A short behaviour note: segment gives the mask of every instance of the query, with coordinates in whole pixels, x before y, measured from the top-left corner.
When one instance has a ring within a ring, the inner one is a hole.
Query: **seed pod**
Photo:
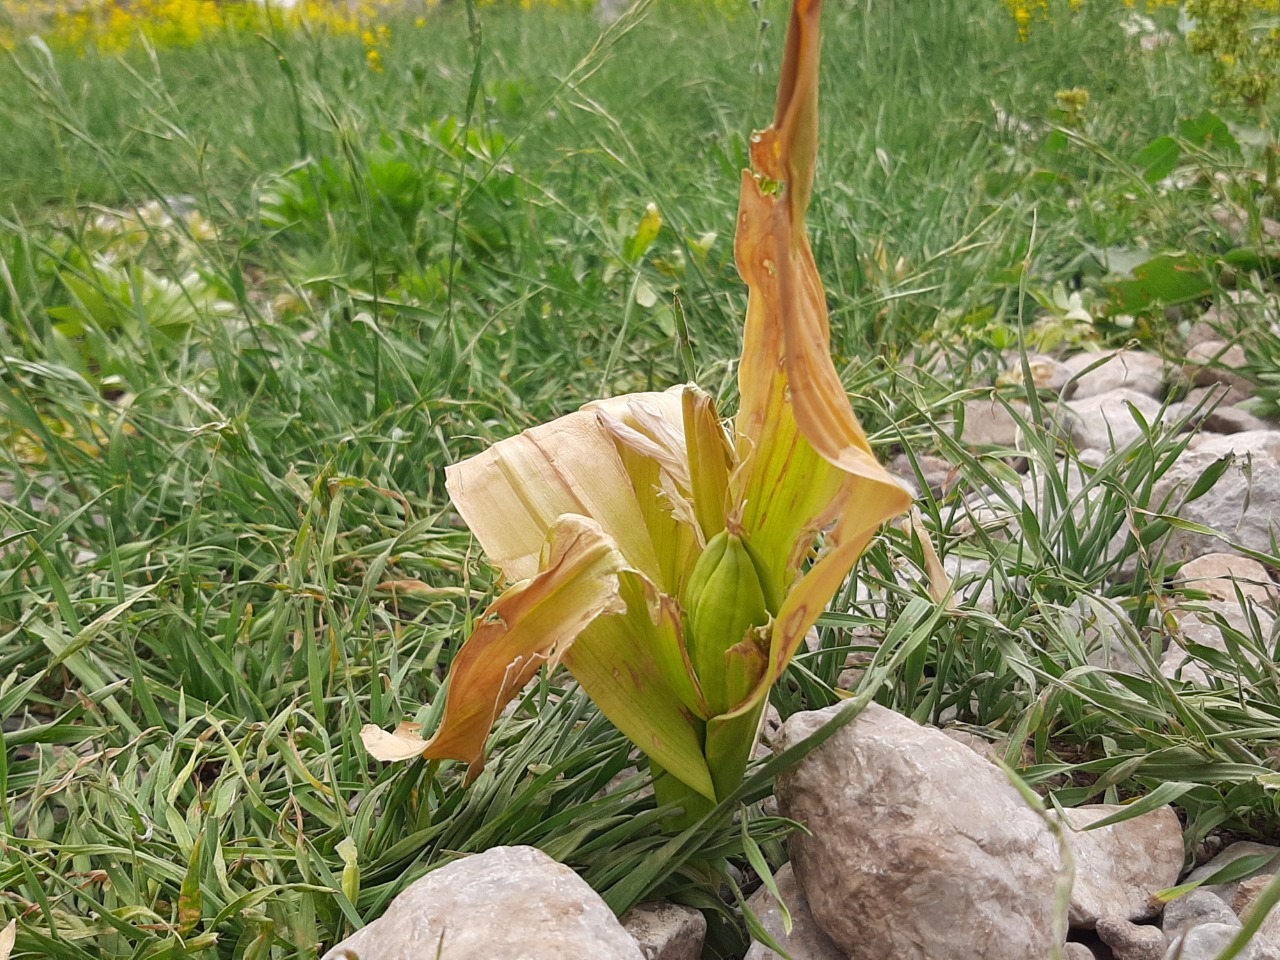
[[[765,626],[778,609],[778,592],[765,566],[743,538],[726,529],[711,539],[695,564],[685,590],[685,641],[691,664],[713,716],[725,713],[743,699],[754,685],[765,661],[763,657],[745,657],[746,647],[730,652],[744,641],[754,646],[753,630]]]

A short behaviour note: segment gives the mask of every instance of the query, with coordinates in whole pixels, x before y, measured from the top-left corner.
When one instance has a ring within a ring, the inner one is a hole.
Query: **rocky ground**
[[[767,932],[794,960],[1011,960],[1055,956],[1078,960],[1210,960],[1250,926],[1240,958],[1280,958],[1280,913],[1265,912],[1279,890],[1270,886],[1280,867],[1280,848],[1246,841],[1205,847],[1188,857],[1176,809],[1157,805],[1134,817],[1132,808],[1098,803],[1060,811],[1035,809],[994,758],[1003,748],[969,731],[932,729],[873,703],[776,783],[776,811],[807,826],[789,842],[791,861],[776,874],[780,902],[763,885],[749,902]],[[1157,653],[1165,676],[1207,685],[1203,656],[1189,662],[1182,643],[1227,652],[1226,630],[1272,624],[1280,594],[1267,566],[1230,549],[1201,526],[1222,532],[1243,550],[1272,553],[1273,524],[1280,513],[1280,428],[1245,409],[1252,387],[1234,368],[1245,363],[1239,348],[1207,335],[1192,337],[1186,360],[1177,364],[1138,350],[1010,360],[1003,381],[1032,377],[1044,397],[1045,426],[1078,451],[1083,471],[1161,420],[1196,433],[1174,466],[1156,481],[1152,503],[1177,502],[1187,526],[1170,531],[1164,557],[1179,566],[1173,595],[1194,598],[1169,608],[1176,640]],[[326,954],[325,960],[364,957],[404,960],[438,946],[450,960],[561,957],[691,960],[700,956],[706,923],[697,911],[670,903],[645,904],[616,921],[596,895],[568,869],[530,848],[500,848],[444,867],[415,884],[378,920]],[[1007,450],[1014,466],[1031,409],[996,399],[969,401],[955,430],[967,448]],[[1131,653],[1093,612],[1080,621],[1090,663],[1113,670],[1140,670]],[[898,459],[898,471],[941,493],[957,480],[954,466],[940,455]],[[779,751],[815,732],[847,704],[792,716],[765,738]],[[970,515],[1006,536],[1017,536],[1018,516],[975,506]],[[1224,459],[1218,481],[1185,504],[1185,489]],[[747,960],[780,956],[764,942],[756,942]],[[1037,496],[1035,477],[1028,474],[1019,493],[1025,499]]]

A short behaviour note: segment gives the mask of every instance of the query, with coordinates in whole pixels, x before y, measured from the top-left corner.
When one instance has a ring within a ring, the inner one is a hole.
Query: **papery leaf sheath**
[[[772,630],[769,668],[758,689],[730,714],[749,714],[774,682],[881,523],[906,509],[911,497],[876,461],[830,357],[830,336],[825,295],[803,224],[812,188],[817,139],[820,0],[797,0],[793,7],[774,124],[754,138],[751,151],[754,171],[744,172],[736,244],[737,265],[750,290],[739,377],[741,404],[735,427],[735,443],[740,463],[731,488],[745,536],[768,561],[787,595]],[[823,553],[801,577],[803,562],[825,529]]]
[[[648,573],[648,578],[657,588],[670,595],[679,595],[681,582],[701,546],[691,487],[691,465],[686,453],[682,397],[690,392],[701,393],[694,388],[678,386],[662,393],[633,394],[592,402],[582,409],[595,413],[614,442],[630,483],[657,559],[658,574]]]
[[[558,518],[567,514],[592,517],[615,542],[630,564],[651,578],[660,578],[659,563],[640,508],[632,492],[629,477],[612,440],[593,411],[580,410],[503,440],[474,457],[446,468],[446,486],[454,504],[482,546],[489,560],[512,582],[536,575],[539,557],[549,532]]]
[[[485,744],[492,725],[504,707],[546,662],[560,659],[593,621],[626,612],[619,588],[619,574],[627,569],[627,562],[597,522],[585,517],[565,514],[553,524],[539,574],[510,587],[487,610],[452,662],[443,719],[434,736],[421,745],[422,756],[460,760],[471,764],[470,779],[482,769]],[[405,743],[398,745],[370,731],[363,737],[367,748],[379,759],[404,759]]]

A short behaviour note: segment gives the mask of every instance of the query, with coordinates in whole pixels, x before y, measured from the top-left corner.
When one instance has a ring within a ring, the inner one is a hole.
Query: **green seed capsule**
[[[685,590],[685,640],[690,660],[713,716],[729,711],[746,696],[766,663],[750,631],[767,624],[778,608],[778,592],[760,558],[741,537],[726,530],[714,536],[696,562]]]

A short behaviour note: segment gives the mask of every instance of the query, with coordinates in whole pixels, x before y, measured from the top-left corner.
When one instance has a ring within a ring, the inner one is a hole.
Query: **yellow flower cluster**
[[[52,48],[83,53],[89,50],[110,54],[126,51],[143,40],[157,47],[189,47],[206,41],[278,30],[304,29],[336,35],[359,35],[364,45],[368,67],[380,73],[391,37],[388,14],[404,15],[402,0],[164,0],[0,0],[0,51],[11,50],[26,36],[39,36]],[[542,8],[591,10],[596,0],[476,0],[479,7],[513,6],[522,9]],[[727,10],[740,8],[742,0],[704,0],[709,5]],[[437,6],[443,0],[413,0],[422,11]],[[1048,2],[1044,0],[1005,0],[1010,3]],[[421,28],[427,20],[419,15],[413,24]]]
[[[1051,12],[1051,0],[1002,0],[1012,15],[1017,26],[1020,39],[1024,40],[1028,38],[1033,22],[1047,20]],[[1141,5],[1147,9],[1165,6],[1175,6],[1182,0],[1142,0]],[[1073,14],[1083,8],[1085,0],[1067,0],[1065,5]],[[1125,6],[1133,8],[1139,5],[1139,0],[1123,0]],[[1262,2],[1274,2],[1274,0],[1262,0]]]
[[[370,66],[381,68],[381,49],[389,42],[390,28],[375,22],[394,6],[394,0],[363,0],[357,5],[325,0],[301,0],[286,7],[263,2],[227,2],[220,0],[79,0],[8,0],[5,6],[8,22],[0,21],[0,49],[12,49],[23,36],[40,35],[52,48],[82,52],[92,49],[109,54],[130,49],[142,39],[158,47],[186,47],[210,40],[271,30],[304,28],[340,35],[361,34],[365,39]],[[426,0],[426,6],[434,6],[440,0]]]
[[[1280,27],[1276,23],[1275,14],[1280,11],[1280,0],[1186,0],[1186,11],[1197,27],[1187,38],[1190,49],[1207,60],[1209,79],[1221,101],[1236,101],[1253,110],[1263,111],[1280,86]]]

